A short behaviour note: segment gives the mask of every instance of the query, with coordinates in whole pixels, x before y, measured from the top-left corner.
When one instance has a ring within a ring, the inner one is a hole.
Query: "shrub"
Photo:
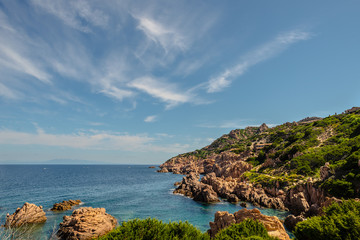
[[[345,180],[337,179],[329,179],[323,183],[322,186],[325,190],[326,190],[332,195],[336,197],[343,197],[350,198],[354,196],[354,190],[353,185],[352,183]]]
[[[216,235],[214,239],[217,240],[228,240],[237,239],[248,240],[252,239],[253,240],[257,239],[260,240],[273,240],[278,239],[270,236],[269,236],[267,231],[263,224],[257,221],[250,219],[246,219],[240,223],[231,225],[230,227],[223,229]]]
[[[341,204],[334,203],[330,206],[324,210],[324,215],[320,216],[312,217],[307,220],[297,224],[295,228],[294,233],[296,239],[301,240],[345,240],[360,239],[360,203],[353,200],[345,201]]]
[[[209,235],[203,233],[198,229],[189,223],[187,222],[175,222],[165,223],[156,219],[148,218],[143,220],[137,219],[131,220],[123,223],[118,227],[104,236],[99,238],[101,240],[139,240],[155,239],[160,240],[169,240],[173,239],[179,240],[183,239],[208,240],[210,239]]]

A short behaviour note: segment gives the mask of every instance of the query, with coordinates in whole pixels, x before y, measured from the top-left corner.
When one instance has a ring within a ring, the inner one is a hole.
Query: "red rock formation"
[[[95,238],[104,235],[108,232],[114,229],[117,224],[117,220],[112,216],[106,213],[104,208],[99,208],[86,207],[74,210],[71,216],[64,216],[63,221],[60,225],[57,235],[60,239],[67,240],[86,240]]]
[[[71,200],[71,199],[67,201],[63,201],[60,203],[55,203],[51,209],[51,211],[64,211],[69,210],[74,206],[79,205],[81,202],[81,200]]]
[[[211,186],[203,183],[199,182],[199,176],[194,173],[190,173],[190,174],[183,178],[183,179],[177,189],[173,190],[175,194],[181,194],[189,197],[194,199],[196,201],[211,203],[212,202],[219,202],[219,200],[218,196]]]
[[[275,237],[279,238],[281,240],[290,240],[290,239],[283,225],[280,221],[276,216],[269,216],[263,215],[258,209],[246,210],[248,209],[243,209],[233,214],[226,212],[216,212],[214,222],[210,222],[210,228],[209,232],[212,237],[214,237],[218,231],[231,225],[235,223],[239,223],[246,219],[250,219],[257,220],[263,224],[267,230],[269,235]]]
[[[22,207],[17,209],[12,215],[7,214],[5,225],[5,227],[18,227],[27,224],[41,223],[46,222],[47,218],[46,219],[45,213],[42,208],[42,206],[36,206],[35,204],[31,204],[26,202]]]

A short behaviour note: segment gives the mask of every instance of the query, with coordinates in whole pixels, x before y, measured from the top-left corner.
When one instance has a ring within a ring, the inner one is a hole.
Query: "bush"
[[[360,239],[360,203],[353,200],[345,201],[341,204],[334,203],[330,206],[324,210],[324,216],[319,216],[313,217],[296,225],[294,232],[296,239],[301,240],[345,240]]]
[[[345,180],[337,179],[329,179],[323,183],[322,186],[325,190],[326,190],[332,195],[336,197],[343,197],[350,198],[354,196],[354,188],[352,183]]]
[[[161,240],[168,240],[174,239],[178,240],[185,239],[206,240],[210,239],[209,235],[203,233],[198,229],[189,223],[187,222],[175,222],[165,223],[156,219],[148,218],[143,220],[137,219],[131,220],[123,223],[118,227],[104,236],[99,238],[101,240],[139,240],[148,240],[152,239]]]
[[[240,223],[231,225],[230,227],[223,229],[216,235],[214,239],[217,240],[230,240],[234,239],[251,240],[273,240],[278,239],[270,236],[269,236],[267,231],[263,224],[257,221],[250,219],[246,219]]]

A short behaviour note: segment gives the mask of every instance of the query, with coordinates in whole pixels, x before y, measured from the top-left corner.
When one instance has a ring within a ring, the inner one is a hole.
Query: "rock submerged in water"
[[[73,206],[78,205],[81,203],[81,200],[71,200],[71,199],[67,201],[63,201],[60,203],[55,203],[51,209],[51,211],[63,211],[70,210]]]
[[[216,212],[214,222],[210,222],[210,227],[209,234],[213,237],[222,229],[227,227],[235,223],[239,223],[246,219],[250,219],[257,220],[263,224],[267,230],[270,236],[279,238],[281,240],[291,240],[287,233],[283,225],[280,221],[276,216],[267,216],[262,214],[257,208],[250,210],[246,209],[242,209],[237,212],[233,214],[226,212],[222,212],[220,211]]]
[[[25,224],[33,224],[42,223],[46,222],[47,218],[46,219],[45,213],[41,206],[37,206],[34,204],[28,203],[26,202],[22,207],[17,209],[12,215],[7,214],[6,221],[4,226],[7,228],[12,227],[19,227]]]
[[[114,229],[117,224],[117,220],[109,214],[107,214],[105,208],[100,208],[85,207],[74,210],[71,216],[64,216],[63,221],[60,225],[57,235],[60,239],[65,240],[86,240],[105,235],[105,234]]]

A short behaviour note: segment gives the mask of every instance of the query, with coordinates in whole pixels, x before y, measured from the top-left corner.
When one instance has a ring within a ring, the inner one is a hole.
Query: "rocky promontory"
[[[177,188],[174,192],[190,197],[197,201],[206,202],[215,202],[222,198],[230,202],[246,201],[260,207],[288,210],[300,219],[320,214],[330,198],[337,202],[339,198],[360,198],[360,169],[359,165],[360,127],[360,111],[355,111],[346,111],[342,114],[335,115],[324,118],[313,117],[304,119],[297,122],[289,122],[270,128],[265,123],[258,127],[248,127],[244,129],[235,129],[217,139],[209,145],[201,149],[178,155],[161,164],[159,172],[168,172],[185,175],[181,183],[176,184]]]

